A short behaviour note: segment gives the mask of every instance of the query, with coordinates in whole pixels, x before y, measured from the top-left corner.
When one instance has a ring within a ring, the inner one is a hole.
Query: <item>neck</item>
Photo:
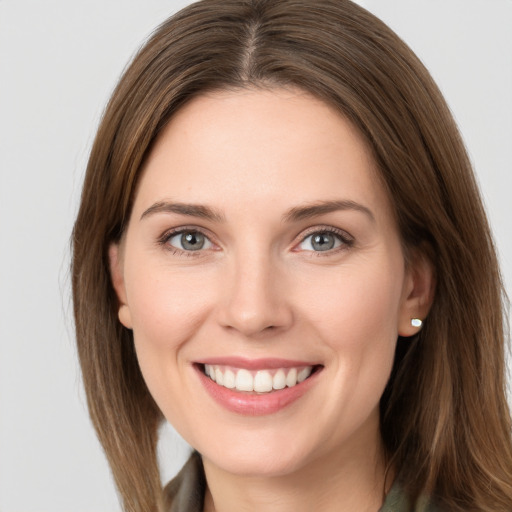
[[[324,454],[286,475],[258,476],[247,476],[234,474],[223,470],[207,459],[203,458],[207,482],[204,512],[270,512],[304,512],[314,510],[321,510],[325,512],[351,512],[355,510],[363,512],[376,512],[382,505],[385,493],[385,474],[386,464],[380,436],[375,443],[362,443],[358,446],[351,443],[350,448]]]

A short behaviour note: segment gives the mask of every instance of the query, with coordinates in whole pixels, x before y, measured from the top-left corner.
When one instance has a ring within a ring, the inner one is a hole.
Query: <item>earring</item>
[[[421,328],[423,323],[421,319],[416,318],[412,318],[411,321],[411,325],[416,328]]]

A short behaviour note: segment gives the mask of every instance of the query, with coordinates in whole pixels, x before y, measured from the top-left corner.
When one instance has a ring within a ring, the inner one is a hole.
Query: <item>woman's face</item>
[[[139,363],[148,387],[163,414],[208,463],[234,473],[250,475],[284,475],[311,463],[375,450],[379,443],[379,401],[391,371],[397,336],[414,334],[409,320],[416,315],[415,279],[405,267],[399,235],[390,202],[381,184],[368,148],[353,127],[325,104],[300,91],[279,90],[247,90],[214,93],[194,99],[175,115],[157,142],[143,170],[127,231],[120,245],[110,250],[113,281],[121,304],[119,314],[122,324],[132,329]]]

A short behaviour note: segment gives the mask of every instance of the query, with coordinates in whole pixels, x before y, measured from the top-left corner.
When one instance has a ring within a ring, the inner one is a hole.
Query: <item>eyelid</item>
[[[168,229],[157,238],[157,244],[166,248],[176,254],[184,254],[188,256],[200,256],[207,251],[218,250],[218,244],[215,243],[214,238],[208,230],[196,225],[186,225]],[[196,251],[186,251],[170,245],[168,243],[170,239],[182,233],[200,233],[211,243],[213,247],[206,249],[200,249]]]
[[[307,252],[313,253],[317,256],[326,256],[341,250],[344,250],[354,245],[355,238],[346,231],[336,227],[327,225],[319,225],[317,226],[313,226],[304,231],[298,236],[298,240],[294,243],[292,251],[297,252],[302,252],[303,250],[298,247],[309,237],[315,234],[324,233],[329,233],[338,236],[342,242],[341,246],[327,251],[303,251]]]
[[[214,250],[219,250],[219,244],[215,242],[215,238],[208,229],[195,225],[185,225],[165,230],[157,239],[157,244],[165,247],[175,253],[182,253],[188,256],[201,256],[204,252]],[[302,251],[314,253],[317,256],[325,256],[352,247],[356,239],[346,231],[336,227],[327,225],[318,225],[312,226],[301,232],[296,238],[292,248],[292,252],[303,252],[298,248],[308,237],[317,233],[331,233],[339,237],[342,242],[342,246],[326,251]],[[184,251],[173,246],[166,244],[172,237],[187,232],[197,232],[205,236],[214,247],[207,249],[202,249],[195,251]]]

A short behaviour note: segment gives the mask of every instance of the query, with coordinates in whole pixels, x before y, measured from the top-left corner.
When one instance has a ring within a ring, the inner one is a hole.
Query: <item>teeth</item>
[[[280,369],[276,372],[276,373],[273,378],[273,386],[272,384],[273,389],[277,390],[284,389],[286,386],[286,376],[284,370]]]
[[[273,381],[272,377],[268,371],[261,370],[256,373],[254,380],[254,391],[259,392],[270,392],[273,388]]]
[[[242,391],[254,391],[254,380],[250,372],[244,369],[240,369],[237,373],[236,377],[235,386],[237,390]]]
[[[297,382],[300,383],[307,379],[310,376],[312,369],[311,367],[306,367],[299,371],[297,377]]]
[[[216,368],[215,371],[215,380],[217,384],[222,385],[223,385],[223,375],[222,371],[218,368]]]
[[[234,372],[230,370],[226,370],[224,374],[223,385],[227,388],[231,389],[235,388],[236,384],[236,380]]]
[[[205,365],[203,372],[219,385],[239,391],[263,393],[267,393],[273,390],[280,390],[286,387],[292,387],[304,381],[311,375],[313,368],[312,366],[296,368],[283,368],[275,370],[260,370],[252,372],[246,369],[227,368],[222,366],[212,365]]]
[[[288,373],[288,374],[286,378],[286,384],[288,387],[292,387],[296,385],[297,383],[297,372],[296,368],[292,368]]]

